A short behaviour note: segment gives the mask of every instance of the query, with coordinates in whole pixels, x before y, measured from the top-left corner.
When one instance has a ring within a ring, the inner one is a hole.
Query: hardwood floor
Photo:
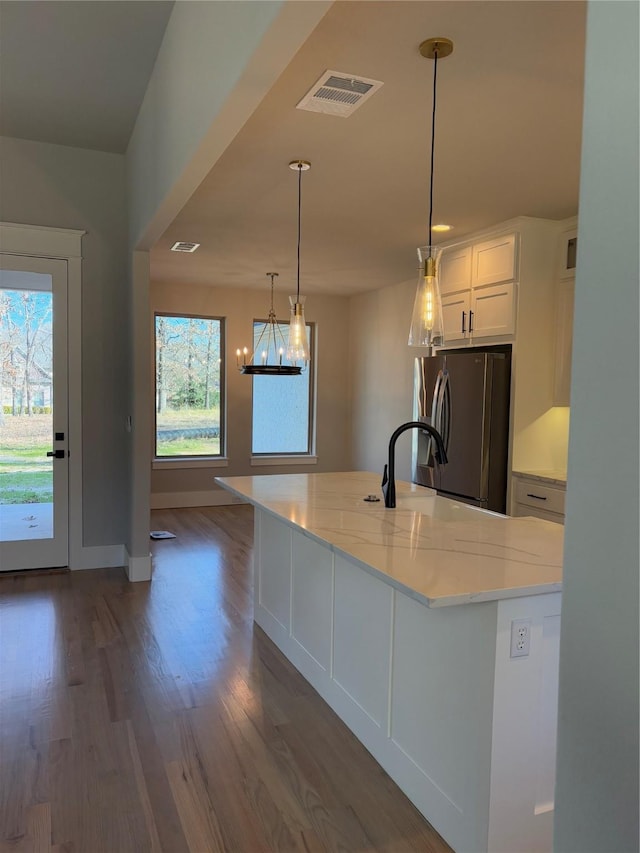
[[[285,851],[446,851],[450,849],[334,714],[253,622],[251,589],[252,509],[246,506],[153,512],[152,528],[173,530],[177,539],[152,542],[155,569],[152,583],[128,584],[122,569],[48,575],[0,577],[0,850],[4,853],[177,853]]]

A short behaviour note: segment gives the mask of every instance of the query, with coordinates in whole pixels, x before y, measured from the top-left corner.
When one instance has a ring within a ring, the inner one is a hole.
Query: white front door
[[[67,260],[0,255],[0,571],[36,568],[68,566],[69,505],[67,335]]]

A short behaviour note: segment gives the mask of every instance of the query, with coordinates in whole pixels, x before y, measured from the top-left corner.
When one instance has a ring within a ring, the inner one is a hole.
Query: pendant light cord
[[[298,168],[298,225],[297,248],[297,296],[296,301],[300,302],[300,256],[301,234],[301,187],[302,167],[302,163],[299,163]]]
[[[436,103],[437,81],[438,45],[434,46],[434,64],[433,87],[432,118],[431,141],[430,178],[429,203],[429,228],[428,235],[429,257],[432,257],[432,221],[433,199],[434,161],[435,137]]]

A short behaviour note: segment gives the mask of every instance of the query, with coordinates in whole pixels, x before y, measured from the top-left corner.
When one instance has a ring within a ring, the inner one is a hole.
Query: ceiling
[[[416,274],[416,246],[427,244],[429,147],[433,62],[423,59],[417,49],[423,39],[440,34],[454,40],[454,53],[439,63],[434,198],[434,222],[447,222],[455,227],[444,239],[453,239],[519,215],[558,219],[577,214],[583,80],[585,8],[584,2],[484,2],[336,2],[152,251],[152,279],[224,286],[265,287],[265,271],[280,271],[279,284],[289,293],[295,280],[297,198],[297,174],[287,169],[290,159],[310,159],[313,168],[302,176],[302,293],[320,292],[347,295],[401,282]],[[294,109],[297,103],[326,68],[383,81],[383,87],[347,119]],[[194,255],[171,253],[169,247],[178,240],[202,243]]]
[[[400,282],[415,275],[417,246],[427,243],[429,146],[433,63],[419,56],[418,44],[437,34],[454,40],[454,53],[439,63],[433,222],[447,222],[455,228],[439,240],[455,239],[518,215],[560,219],[577,213],[578,199],[586,3],[580,0],[486,2],[482,0],[349,2],[337,0],[151,252],[153,280],[235,287],[266,288],[265,271],[279,271],[279,287],[290,293],[295,283],[297,204],[297,174],[287,168],[290,160],[300,158],[313,162],[303,181],[301,292],[348,295]],[[6,0],[0,4],[0,129],[4,135],[115,152],[125,151],[173,3],[145,1],[74,2]],[[383,81],[384,86],[347,119],[294,109],[299,100],[326,69]],[[202,247],[192,255],[168,251],[176,240],[199,242]]]
[[[6,136],[84,148],[123,153],[126,149],[174,2],[126,1],[66,2],[31,0],[27,2],[8,2],[0,2],[0,131]]]

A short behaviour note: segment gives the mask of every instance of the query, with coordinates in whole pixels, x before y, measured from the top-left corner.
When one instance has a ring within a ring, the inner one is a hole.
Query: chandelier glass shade
[[[438,275],[438,250],[431,245],[432,229],[435,135],[437,80],[438,57],[444,58],[453,51],[453,43],[447,38],[431,38],[422,43],[419,49],[422,56],[434,61],[431,139],[429,198],[428,246],[418,249],[420,264],[418,283],[414,304],[408,341],[408,345],[432,348],[445,345],[441,299]]]

